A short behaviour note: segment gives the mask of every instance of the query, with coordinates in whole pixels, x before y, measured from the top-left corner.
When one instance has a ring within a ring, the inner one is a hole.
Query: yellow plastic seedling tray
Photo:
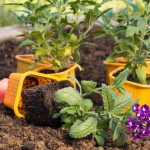
[[[70,79],[69,80],[68,75],[75,75],[75,68],[80,67],[80,66],[76,64],[77,65],[71,66],[73,67],[63,72],[55,74],[45,74],[37,72],[40,71],[39,69],[35,71],[29,71],[25,73],[12,73],[9,77],[8,89],[7,90],[4,98],[4,102],[5,106],[6,106],[14,110],[16,116],[20,118],[23,117],[24,117],[24,106],[23,106],[21,94],[23,89],[25,89],[38,85],[48,83],[55,81],[61,81],[66,80],[70,81],[73,85],[74,87],[76,86],[74,82]]]

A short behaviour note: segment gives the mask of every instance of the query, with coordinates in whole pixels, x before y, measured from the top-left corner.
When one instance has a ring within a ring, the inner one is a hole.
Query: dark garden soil
[[[11,110],[7,108],[3,105],[0,105],[0,150],[50,150],[48,149],[55,150],[102,150],[150,150],[150,140],[146,139],[142,141],[132,141],[132,139],[128,138],[124,147],[122,148],[117,148],[114,143],[108,142],[105,143],[105,147],[98,147],[95,141],[90,137],[84,139],[78,140],[72,139],[68,136],[67,132],[59,128],[54,128],[42,126],[36,126],[32,124],[28,123],[23,119],[17,118]],[[105,58],[110,54],[113,44],[112,40],[107,39],[99,41],[94,39],[89,39],[97,43],[98,43],[98,47],[89,46],[82,46],[81,57],[82,58],[80,63],[85,70],[81,73],[77,75],[79,80],[85,79],[96,80],[99,84],[106,83],[106,75],[103,63],[102,63]],[[21,50],[17,49],[18,42],[14,41],[8,41],[0,45],[0,79],[5,78],[3,77],[8,77],[10,73],[16,71],[16,66],[15,55],[20,54],[31,53],[29,48],[25,48]],[[102,103],[100,99],[97,95],[93,95],[94,103],[97,105],[101,105]]]

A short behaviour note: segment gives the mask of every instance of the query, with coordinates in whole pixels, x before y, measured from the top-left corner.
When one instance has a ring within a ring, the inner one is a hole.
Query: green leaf
[[[31,33],[31,38],[32,36],[33,40],[36,40],[34,41],[41,43],[39,42],[43,42],[43,40],[42,33],[39,31],[34,31],[32,32]]]
[[[117,97],[119,98],[115,100],[115,104],[113,110],[112,108],[111,113],[116,114],[114,115],[119,115],[125,113],[126,110],[130,107],[131,107],[132,103],[132,95],[128,93],[125,93],[119,97]]]
[[[115,87],[120,86],[122,86],[127,79],[127,78],[130,73],[130,72],[129,68],[126,68],[126,69],[119,73],[119,74],[115,79],[113,83],[113,84]]]
[[[143,41],[147,48],[149,49],[150,47],[150,39],[145,40]]]
[[[63,113],[71,114],[75,114],[76,112],[76,107],[72,106],[68,107],[66,107],[60,110],[60,114],[65,114]]]
[[[67,76],[72,79],[78,86],[80,90],[80,94],[82,94],[82,88],[79,82],[75,76],[71,75]]]
[[[113,141],[115,141],[118,137],[120,133],[120,131],[123,131],[121,130],[122,126],[120,122],[119,122],[116,127],[114,131],[113,137]]]
[[[104,146],[105,139],[102,135],[96,134],[92,136],[95,138],[95,139],[98,145]]]
[[[140,28],[138,27],[132,26],[128,26],[127,30],[126,31],[126,35],[127,37],[131,37],[135,34],[138,34],[140,30]]]
[[[44,38],[47,40],[51,39],[51,37],[52,37],[54,33],[49,31],[48,33],[48,31],[44,34]]]
[[[93,102],[89,99],[84,99],[83,102],[84,106],[85,106],[87,111],[91,109],[93,106]]]
[[[108,112],[109,111],[113,109],[115,104],[114,101],[116,97],[114,92],[111,87],[107,86],[104,84],[102,84],[102,96],[103,100],[104,110]]]
[[[98,122],[97,127],[98,129],[102,129],[107,130],[105,129],[109,128],[109,121],[111,120],[103,118]]]
[[[56,113],[54,114],[53,114],[52,118],[55,119],[61,116],[61,114],[60,113]]]
[[[117,145],[121,147],[122,146],[125,144],[125,138],[126,136],[125,131],[122,127],[122,129],[120,129],[119,134],[117,140],[116,138]]]
[[[69,117],[64,117],[63,120],[64,123],[68,124],[72,124],[74,121],[74,117],[72,116],[67,116]]]
[[[71,126],[69,134],[72,138],[82,138],[87,136],[91,134],[96,132],[97,126],[97,120],[95,118],[91,117],[89,117],[86,121],[82,122],[84,121],[78,120]]]
[[[46,48],[37,48],[36,53],[35,51],[35,55],[38,59],[38,57],[46,56],[48,54],[49,50]]]
[[[38,62],[39,61],[35,61],[30,65],[29,66],[30,70],[31,69],[35,67],[36,67],[36,66]]]
[[[132,7],[134,10],[138,11],[139,10],[137,5],[130,0],[124,0],[124,1],[127,5]]]
[[[117,53],[114,53],[110,55],[106,58],[106,62],[114,62],[118,55]]]
[[[136,70],[136,74],[138,78],[142,85],[143,84],[147,84],[146,79],[146,72],[140,67],[139,66]]]
[[[123,124],[120,122],[118,122],[114,131],[113,136],[113,141],[116,141],[119,146],[123,146],[125,142],[125,132]]]
[[[87,81],[83,80],[81,83],[81,85],[85,93],[92,93],[95,89],[97,85],[97,83],[93,81]]]
[[[35,43],[31,40],[27,39],[23,41],[19,44],[19,48],[30,45],[34,44]]]
[[[119,92],[123,94],[124,92],[125,94],[125,89],[123,87],[119,87],[119,85],[117,88]]]
[[[80,106],[82,103],[82,98],[78,91],[71,87],[66,87],[68,88],[64,88],[59,90],[55,93],[55,101],[58,103],[66,103],[70,105],[71,106],[76,105]]]

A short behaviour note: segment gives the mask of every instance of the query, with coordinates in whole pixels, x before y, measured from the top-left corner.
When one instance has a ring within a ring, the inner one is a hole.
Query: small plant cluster
[[[123,2],[127,3],[126,4],[126,7],[122,10],[117,13],[107,16],[104,15],[102,24],[103,30],[99,34],[100,37],[105,36],[111,37],[115,42],[114,51],[107,59],[108,62],[114,61],[117,57],[124,57],[126,61],[125,63],[127,68],[128,67],[131,71],[131,73],[130,73],[133,77],[138,79],[141,84],[147,84],[146,81],[146,73],[143,68],[147,65],[145,59],[150,57],[150,38],[149,40],[150,30],[149,28],[150,24],[150,1],[148,0],[136,0],[130,1],[132,0],[127,0]]]
[[[101,16],[108,10],[100,12],[98,8],[101,5],[92,0],[83,1],[81,0],[71,1],[73,0],[45,0],[45,3],[38,1],[29,0],[21,5],[26,8],[22,16],[18,17],[27,27],[31,27],[32,32],[26,32],[25,34],[26,40],[22,42],[20,46],[31,45],[36,57],[39,62],[43,60],[53,64],[56,69],[68,68],[71,64],[80,60],[80,54],[79,49],[80,45],[84,43],[84,41],[88,36],[89,33],[93,27],[96,20]],[[81,24],[84,24],[86,27],[85,31],[81,29]]]
[[[122,85],[126,79],[126,75],[130,71],[127,69],[122,72],[116,79],[113,84],[109,86],[102,84],[102,87],[97,87],[97,83],[93,81],[82,81],[81,84],[75,79],[76,82],[80,90],[78,91],[71,87],[66,88],[58,90],[55,94],[55,101],[64,105],[64,108],[61,109],[59,113],[54,114],[53,119],[61,116],[61,120],[64,128],[69,130],[70,137],[75,138],[82,138],[87,136],[92,135],[96,140],[99,145],[104,145],[105,140],[112,139],[118,143],[119,145],[123,145],[125,140],[125,134],[124,125],[126,121],[128,115],[130,111],[129,107],[132,105],[132,96],[121,88],[121,84]],[[92,100],[85,98],[92,93],[97,93],[102,96],[103,102],[104,107],[93,107]],[[122,94],[119,96],[115,93],[114,88],[119,90]],[[112,135],[112,137],[109,136]]]
[[[149,136],[150,134],[150,110],[149,106],[145,104],[146,105],[142,105],[141,108],[139,104],[135,104],[132,108],[132,110],[135,114],[135,117],[129,117],[128,119],[128,123],[127,128],[132,134],[133,139],[137,140],[138,139],[142,139],[142,137]]]

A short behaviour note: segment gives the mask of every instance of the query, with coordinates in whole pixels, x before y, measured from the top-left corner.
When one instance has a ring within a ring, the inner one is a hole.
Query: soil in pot
[[[54,102],[54,95],[56,91],[65,87],[72,86],[70,82],[68,81],[63,81],[59,82],[54,82],[46,84],[33,87],[32,88],[26,89],[22,92],[23,101],[25,108],[25,118],[28,123],[32,123],[35,125],[40,125],[58,127],[61,125],[60,120],[60,118],[56,119],[52,119],[52,115],[56,112],[58,112],[61,107],[62,106],[55,103]]]
[[[38,72],[46,74],[58,73],[62,72],[68,69],[66,68],[65,68],[58,70],[59,71],[47,69],[43,69]]]

